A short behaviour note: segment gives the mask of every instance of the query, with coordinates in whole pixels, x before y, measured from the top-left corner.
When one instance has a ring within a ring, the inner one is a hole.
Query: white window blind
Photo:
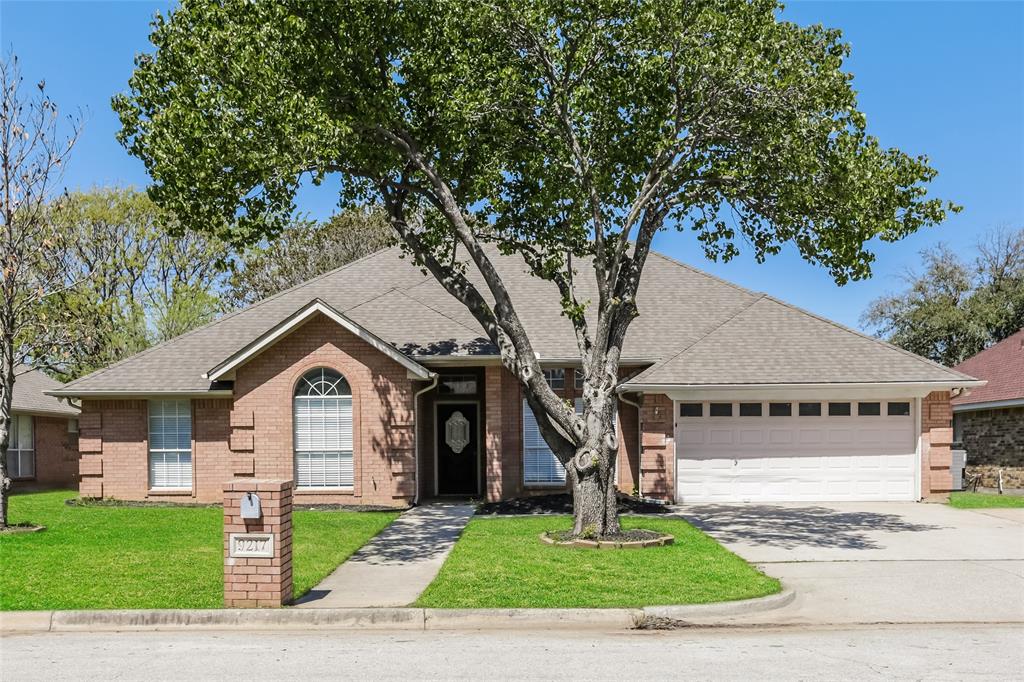
[[[544,440],[537,425],[535,416],[525,399],[523,405],[523,446],[524,482],[528,484],[556,484],[565,482],[565,469]],[[582,398],[576,398],[575,403],[575,409],[578,414],[582,413],[583,407]]]
[[[13,479],[35,478],[34,428],[33,419],[30,415],[12,415],[11,421],[7,459],[8,476]]]
[[[191,449],[192,431],[191,405],[189,400],[152,400],[149,404],[149,475],[151,488],[192,489],[192,453]]]
[[[336,372],[320,368],[307,373],[299,383],[294,400],[294,432],[295,474],[298,487],[317,488],[351,488],[354,482],[352,396],[348,383]]]

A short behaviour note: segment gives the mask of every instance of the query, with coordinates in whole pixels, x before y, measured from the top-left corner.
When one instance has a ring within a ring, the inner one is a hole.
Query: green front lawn
[[[222,606],[223,586],[222,512],[221,508],[65,506],[64,501],[76,495],[72,492],[61,491],[12,495],[10,502],[10,522],[30,521],[48,527],[41,533],[0,535],[0,610],[143,608],[216,608]],[[295,596],[302,595],[398,516],[394,512],[295,511],[293,515],[293,576]]]
[[[1002,495],[987,493],[965,492],[953,492],[950,497],[950,505],[956,508],[964,509],[987,508],[1024,508],[1024,496]]]
[[[434,581],[420,597],[417,606],[445,608],[544,607],[637,607],[647,605],[690,604],[743,599],[773,594],[781,590],[779,581],[763,574],[683,520],[646,517],[622,517],[624,528],[644,528],[674,534],[676,543],[666,547],[620,550],[578,549],[544,545],[537,539],[540,532],[570,527],[570,518],[562,516],[473,518]]]

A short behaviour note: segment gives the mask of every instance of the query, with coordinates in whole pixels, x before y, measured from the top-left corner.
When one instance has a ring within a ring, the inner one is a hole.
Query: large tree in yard
[[[405,251],[471,312],[520,383],[548,444],[567,469],[575,507],[574,533],[602,536],[619,531],[614,488],[618,368],[624,337],[638,314],[637,293],[654,234],[666,227],[692,231],[708,258],[731,258],[745,244],[759,261],[791,243],[807,261],[825,267],[839,284],[871,274],[867,240],[894,241],[943,218],[950,205],[926,195],[925,185],[936,174],[923,158],[884,148],[868,134],[842,61],[849,51],[836,30],[781,22],[773,0],[526,0],[309,3],[305,0],[187,2],[155,23],[151,38],[156,51],[139,57],[129,92],[115,99],[125,146],[148,165],[154,200],[195,226],[244,247],[274,234],[289,221],[301,183],[338,182],[342,205],[380,203]],[[583,377],[583,413],[578,415],[545,384],[531,339],[486,246],[521,256],[533,275],[549,281],[575,331]],[[594,277],[597,296],[581,298],[576,283]]]
[[[955,365],[1024,328],[1024,229],[999,228],[988,232],[975,244],[976,256],[968,261],[947,245],[939,244],[920,253],[923,273],[910,269],[901,277],[905,286],[902,291],[881,296],[872,302],[862,317],[862,324],[873,328],[889,342],[948,366]]]
[[[51,311],[47,304],[77,283],[67,279],[67,248],[61,232],[55,228],[55,220],[63,208],[61,180],[64,166],[77,139],[80,128],[79,120],[71,119],[67,135],[61,135],[57,105],[46,95],[44,82],[25,86],[17,60],[12,54],[0,58],[0,529],[7,526],[8,492],[11,486],[7,466],[13,391],[19,372],[26,362],[40,368],[46,366],[45,359],[66,354],[75,341],[74,320],[65,313]]]

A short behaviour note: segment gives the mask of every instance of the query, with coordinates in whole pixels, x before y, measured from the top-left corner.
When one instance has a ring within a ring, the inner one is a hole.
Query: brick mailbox
[[[290,602],[292,597],[292,525],[291,521],[293,481],[245,478],[230,481],[224,485],[224,606],[238,608],[279,607]]]

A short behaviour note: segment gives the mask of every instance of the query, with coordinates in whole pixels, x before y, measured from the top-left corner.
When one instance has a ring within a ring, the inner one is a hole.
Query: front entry
[[[475,495],[479,493],[478,483],[479,441],[478,403],[437,403],[436,408],[436,421],[437,491],[438,495]]]

